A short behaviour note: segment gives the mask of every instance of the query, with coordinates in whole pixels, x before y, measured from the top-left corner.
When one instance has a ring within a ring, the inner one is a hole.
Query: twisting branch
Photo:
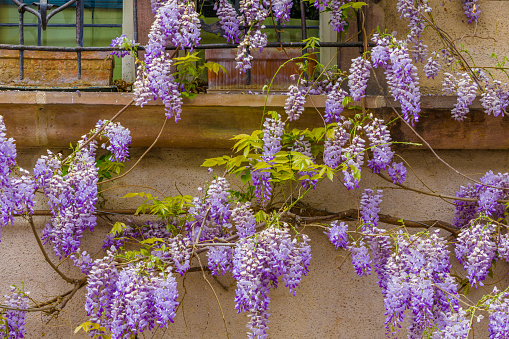
[[[32,216],[28,216],[28,220],[31,226],[31,229],[36,239],[38,245],[46,261],[52,268],[56,273],[60,275],[62,279],[69,283],[76,283],[76,280],[68,277],[55,266],[55,265],[50,259],[38,235]]]
[[[460,233],[460,229],[446,222],[438,220],[415,221],[411,220],[398,218],[386,214],[378,213],[379,221],[388,224],[413,228],[430,228],[435,227],[446,230],[456,236]],[[337,213],[325,212],[329,214],[309,217],[300,216],[290,212],[285,213],[287,217],[297,223],[305,223],[328,222],[336,220],[348,221],[359,220],[360,211],[357,209],[351,209]]]
[[[45,312],[50,314],[56,311],[62,310],[66,305],[74,296],[76,292],[87,284],[87,280],[88,279],[84,278],[75,282],[75,287],[71,290],[40,304],[39,303],[40,307],[26,308],[18,308],[0,304],[0,309],[12,310],[16,311],[29,312]],[[61,301],[59,305],[54,305],[54,303],[58,302]]]
[[[414,188],[401,184],[393,183],[393,181],[382,174],[378,172],[378,176],[390,183],[403,189],[430,196],[439,197],[437,198],[452,200],[475,202],[479,201],[479,199],[477,198],[468,198],[452,196],[439,193],[429,192]],[[498,199],[500,200],[495,200],[499,203],[508,203],[509,201],[509,200]]]
[[[453,171],[457,174],[467,179],[468,180],[486,187],[498,189],[503,190],[509,190],[509,188],[488,185],[484,184],[479,181],[469,177],[452,166],[438,155],[436,152],[426,140],[413,128],[411,124],[406,121],[397,110],[394,106],[392,102],[388,97],[388,96],[383,89],[376,75],[376,72],[372,72],[380,91],[391,108],[395,113],[406,125],[425,145],[432,152],[435,157],[447,167]]]

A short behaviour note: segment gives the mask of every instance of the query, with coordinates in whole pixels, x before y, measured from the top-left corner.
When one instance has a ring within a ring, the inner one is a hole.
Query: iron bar
[[[356,16],[357,26],[358,32],[360,32],[357,37],[359,42],[363,42],[364,39],[363,28],[361,20],[361,12],[362,8],[358,10]],[[364,53],[364,49],[363,46],[360,46],[359,49],[359,53],[362,55]]]
[[[0,44],[0,49],[11,50],[27,50],[48,51],[67,52],[90,51],[108,51],[123,50],[120,48],[115,48],[107,46],[95,47],[80,47],[44,46],[28,46],[20,45]],[[363,42],[321,42],[317,45],[321,47],[341,47],[345,48],[350,47],[358,47],[363,46]],[[195,46],[194,49],[224,49],[237,48],[239,44],[221,43],[215,44],[206,44]],[[266,47],[290,47],[303,47],[307,44],[303,42],[269,42]],[[138,46],[138,50],[145,50],[145,46]],[[374,47],[375,43],[368,43],[368,47]],[[167,47],[166,50],[175,50],[175,47]]]
[[[38,17],[37,32],[37,45],[40,46],[42,45],[42,23],[40,19]]]
[[[306,40],[307,38],[306,16],[305,9],[305,4],[304,0],[301,0],[300,2],[301,20],[301,26],[302,36],[302,40]]]
[[[138,41],[138,34],[137,9],[137,0],[133,0],[133,20],[134,38],[134,42],[137,43]]]
[[[21,0],[21,2],[18,8],[19,12],[19,43],[20,45],[24,45],[24,29],[23,25],[24,21],[24,9],[27,7],[22,5],[24,0]],[[19,50],[19,60],[20,76],[20,80],[23,80],[24,76],[24,52],[23,50]]]
[[[84,13],[84,0],[77,0],[76,9],[76,39],[78,47],[83,47],[83,31],[84,17],[83,19]],[[81,50],[77,50],[78,79],[81,79],[82,71],[82,59]]]
[[[122,24],[84,24],[83,27],[85,28],[106,27],[122,27]],[[77,25],[75,24],[48,24],[47,27],[74,27]],[[17,27],[20,25],[17,23],[0,23],[0,27]],[[26,27],[37,27],[40,25],[37,23],[24,23],[23,26]]]

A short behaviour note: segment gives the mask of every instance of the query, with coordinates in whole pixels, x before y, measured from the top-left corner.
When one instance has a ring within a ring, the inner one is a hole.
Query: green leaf
[[[121,233],[127,227],[124,223],[120,222],[117,221],[114,225],[109,233],[110,234],[114,236],[115,236]]]
[[[268,216],[268,214],[262,210],[260,210],[256,213],[255,218],[257,223],[260,223],[266,220]]]
[[[145,240],[144,240],[139,243],[144,244],[152,244],[156,242],[165,242],[165,239],[161,238],[150,238]]]
[[[326,174],[330,181],[333,181],[334,175],[334,173],[332,169],[331,168],[327,168]]]

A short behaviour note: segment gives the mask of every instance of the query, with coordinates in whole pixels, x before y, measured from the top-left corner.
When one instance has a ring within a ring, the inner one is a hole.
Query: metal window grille
[[[0,26],[19,26],[19,45],[4,44],[0,44],[0,50],[19,50],[19,69],[20,79],[24,78],[24,59],[23,52],[27,50],[40,51],[71,52],[77,53],[77,57],[78,79],[81,79],[82,67],[81,52],[86,51],[108,51],[119,50],[110,46],[98,47],[83,47],[83,27],[122,27],[122,25],[116,24],[84,24],[84,14],[85,4],[91,0],[71,0],[66,2],[56,0],[51,4],[46,0],[40,0],[32,5],[36,5],[38,9],[31,8],[24,0],[10,0],[18,7],[19,17],[18,23],[0,23]],[[73,27],[76,26],[76,47],[41,46],[41,32],[48,27]],[[71,6],[76,6],[76,24],[50,24],[49,21],[54,15]],[[363,34],[358,34],[358,41],[348,42],[320,42],[318,46],[323,47],[349,48],[358,47],[362,54],[365,43],[362,40]],[[286,28],[300,28],[302,33],[302,40],[306,39],[308,29],[315,29],[319,26],[306,26],[305,2],[300,0],[301,26],[283,26]],[[24,27],[31,27],[36,26],[38,29],[38,41],[36,46],[29,46],[24,44]],[[235,48],[239,45],[228,43],[215,43],[213,44],[202,44],[195,47],[196,50],[215,49],[222,49]],[[300,42],[269,42],[266,47],[303,47],[307,44]],[[137,4],[137,0],[132,0],[133,8],[133,15],[134,41],[138,43]],[[38,24],[30,24],[24,23],[24,17],[27,12],[36,16],[38,20]],[[217,25],[202,25],[203,30],[213,33],[219,33]],[[359,15],[357,18],[358,25],[358,29],[361,30]],[[137,50],[145,50],[145,46],[139,46]],[[249,71],[246,75],[248,82],[250,77]],[[276,22],[276,28],[281,28],[280,24]],[[176,48],[167,47],[168,51]],[[237,7],[239,0],[235,0]],[[274,28],[274,26],[267,26],[267,28]],[[8,0],[0,0],[3,3]],[[57,8],[56,4],[61,4]],[[109,3],[113,4],[114,0]]]

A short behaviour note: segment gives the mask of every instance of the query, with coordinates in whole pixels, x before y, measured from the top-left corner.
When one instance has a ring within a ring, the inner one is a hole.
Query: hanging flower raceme
[[[401,13],[401,17],[403,17],[409,21],[408,24],[410,31],[407,37],[407,42],[415,43],[412,49],[415,61],[419,60],[422,62],[425,60],[427,52],[427,47],[422,40],[422,36],[425,26],[423,15],[431,11],[431,7],[429,6],[427,1],[403,0],[398,0],[397,6],[397,10]]]
[[[25,324],[26,326],[26,311],[7,310],[7,309],[3,315],[5,317],[6,327],[3,320],[0,326],[0,337],[12,339],[24,338],[26,331]],[[6,299],[5,304],[9,307],[17,309],[29,309],[28,300],[28,296],[29,292],[20,292],[15,286],[11,286],[11,293],[5,296]]]
[[[240,0],[240,12],[239,21],[241,26],[249,27],[238,47],[236,59],[237,63],[236,67],[241,72],[245,72],[249,69],[251,69],[251,61],[253,58],[249,50],[258,48],[261,52],[267,44],[267,36],[263,31],[264,27],[263,22],[269,13],[263,1],[255,0]]]
[[[255,217],[251,208],[251,202],[247,202],[243,204],[239,203],[238,202],[236,207],[232,210],[232,214],[231,216],[234,222],[239,238],[243,238],[251,236],[255,233],[256,227],[256,221]]]
[[[364,163],[364,158],[365,142],[362,138],[357,135],[352,140],[348,147],[343,147],[342,152],[342,159],[348,167],[347,169],[342,171],[344,175],[344,185],[349,189],[353,189],[357,187],[360,181],[360,175],[361,167]]]
[[[352,64],[350,68],[350,74],[348,77],[348,85],[350,89],[350,94],[354,101],[359,101],[365,96],[365,92],[370,75],[371,63],[367,60],[362,57],[359,57],[352,60]]]
[[[310,252],[309,239],[303,234],[300,243],[292,240],[287,227],[280,229],[272,227],[260,232],[256,237],[244,238],[238,242],[234,250],[233,263],[233,276],[237,281],[236,295],[235,300],[236,304],[235,309],[239,312],[249,312],[250,320],[247,326],[250,332],[249,336],[256,338],[267,338],[268,311],[270,300],[269,294],[271,286],[278,287],[278,276],[295,296],[295,289],[301,281],[302,276],[307,274],[311,256]]]
[[[325,113],[324,118],[326,123],[339,122],[341,121],[341,114],[343,111],[343,102],[344,98],[348,95],[344,90],[340,88],[342,79],[338,79],[334,86],[332,87],[331,91],[327,94],[327,98],[325,104]]]
[[[34,195],[36,186],[34,181],[27,171],[21,168],[16,168],[16,157],[17,153],[13,138],[6,138],[6,128],[3,120],[3,116],[0,115],[0,228],[9,224],[14,224],[14,219],[13,214],[33,214],[33,210],[35,195]]]
[[[497,246],[493,238],[496,226],[488,222],[474,221],[470,226],[465,228],[460,232],[455,249],[457,260],[462,264],[467,273],[467,278],[469,279],[471,286],[477,287],[477,285],[484,286],[483,281],[486,277],[495,257]]]
[[[129,148],[132,139],[130,134],[130,130],[124,127],[119,123],[113,123],[106,121],[99,120],[96,126],[97,131],[105,124],[107,124],[102,133],[106,137],[109,139],[109,144],[105,143],[101,145],[102,148],[106,148],[111,154],[110,161],[123,162],[128,161],[129,153],[128,147]]]
[[[376,118],[374,118],[371,122],[364,127],[369,140],[373,158],[368,161],[368,166],[372,169],[374,173],[378,173],[388,167],[392,160],[394,153],[391,149],[391,137],[388,129],[383,120]]]
[[[368,230],[368,233],[371,228],[376,227],[379,219],[378,213],[380,213],[380,208],[379,206],[382,200],[382,196],[383,190],[378,190],[366,189],[363,193],[361,198],[360,205],[361,205],[360,212],[360,217],[363,227],[362,225],[363,230]]]
[[[485,111],[488,115],[492,114],[496,117],[504,114],[506,110],[509,103],[509,91],[507,83],[503,83],[495,79],[492,83],[485,86],[484,91],[481,95],[481,103]]]
[[[279,21],[284,23],[289,21],[290,19],[290,13],[293,5],[293,1],[291,0],[273,0],[272,3],[272,10],[274,14],[274,15],[278,20]]]
[[[152,7],[156,9],[155,19],[149,34],[149,41],[146,48],[145,61],[146,67],[145,72],[140,71],[134,84],[135,100],[138,105],[142,106],[147,103],[150,97],[160,98],[165,106],[167,118],[175,117],[176,122],[180,119],[182,100],[180,96],[179,86],[172,75],[172,62],[169,54],[165,52],[165,48],[171,46],[183,49],[192,48],[197,45],[200,39],[200,22],[194,7],[194,2],[189,1],[169,0],[162,4],[158,3]]]
[[[281,139],[284,133],[284,123],[282,122],[279,113],[276,117],[266,119],[263,125],[263,148],[262,159],[267,162],[269,162],[274,159],[276,153],[278,153],[281,149]]]
[[[465,14],[468,20],[468,23],[476,22],[477,24],[480,14],[480,12],[478,0],[462,0],[462,6]]]
[[[96,260],[89,272],[85,307],[92,323],[96,323],[112,333],[112,338],[124,338],[130,335],[138,335],[146,330],[150,330],[157,326],[164,327],[173,320],[178,302],[177,284],[170,271],[160,273],[144,270],[141,265],[130,265],[120,272],[115,267],[115,263],[112,259],[113,253],[109,252],[105,258]],[[95,330],[91,335],[101,335],[101,331]]]
[[[340,248],[347,248],[348,244],[348,237],[347,233],[348,229],[348,225],[344,222],[338,223],[337,221],[333,221],[330,226],[328,230],[324,232],[327,236],[330,242],[334,245],[336,249]]]
[[[493,294],[497,295],[489,304],[488,308],[490,312],[489,319],[489,327],[490,339],[509,338],[509,314],[507,310],[509,309],[509,293],[505,292],[501,292],[494,286]]]
[[[509,187],[509,173],[503,173],[494,174],[492,171],[488,171],[480,180],[480,184],[463,186],[456,192],[456,196],[462,198],[469,198],[478,200],[476,201],[471,201],[455,200],[454,203],[456,207],[453,223],[456,227],[463,227],[469,224],[471,220],[482,214],[490,216],[495,219],[503,217],[505,208],[503,204],[497,202],[505,197],[505,189]]]
[[[451,112],[453,118],[458,121],[462,121],[466,116],[469,111],[469,107],[473,102],[476,96],[477,84],[473,83],[468,73],[457,74],[457,89],[456,94],[458,97],[457,102]]]
[[[77,251],[80,246],[83,233],[86,229],[93,230],[96,224],[95,207],[98,197],[97,185],[98,179],[98,170],[95,163],[96,144],[95,140],[84,146],[86,139],[85,135],[78,144],[78,148],[65,176],[59,169],[54,172],[45,190],[52,216],[50,220],[44,229],[42,239],[52,244],[57,257],[67,256]]]
[[[193,198],[193,205],[189,210],[189,214],[195,219],[186,223],[186,227],[193,242],[212,239],[215,237],[219,237],[223,234],[225,229],[230,229],[231,225],[229,221],[231,213],[229,200],[230,198],[230,186],[227,180],[221,176],[212,181],[206,193],[205,198]],[[201,238],[197,239],[199,233]]]
[[[396,238],[398,250],[391,255],[385,267],[386,287],[384,291],[386,314],[386,326],[388,334],[397,332],[404,317],[405,310],[411,310],[409,333],[409,338],[420,338],[425,330],[436,328],[442,330],[449,324],[446,320],[451,314],[460,311],[458,300],[457,286],[454,279],[450,274],[449,252],[447,248],[445,239],[439,237],[437,232],[429,234],[411,235],[399,234]]]
[[[344,125],[348,125],[348,120],[343,124],[338,123],[338,125],[333,129],[333,133],[331,138],[327,138],[324,145],[323,162],[328,166],[335,169],[340,165],[342,160],[341,156],[342,148],[350,138],[350,134],[346,131]]]
[[[417,70],[410,57],[406,44],[393,38],[383,37],[382,38],[375,34],[373,40],[377,45],[372,52],[373,67],[377,67],[381,66],[385,68],[385,73],[390,92],[394,99],[400,102],[403,118],[412,125],[419,120],[420,108],[420,96]]]
[[[405,167],[402,162],[400,163],[393,162],[391,166],[388,170],[388,173],[394,184],[403,184],[403,183],[406,179],[406,175],[407,171]]]
[[[439,73],[441,69],[441,65],[438,61],[437,53],[435,51],[429,59],[428,57],[428,60],[424,67],[424,71],[427,78],[431,78],[434,79]]]
[[[218,17],[220,20],[221,27],[225,33],[224,37],[227,39],[227,42],[238,43],[241,32],[239,27],[240,25],[237,13],[232,5],[229,0],[220,0],[214,4],[214,8],[217,12]]]
[[[331,17],[330,24],[335,31],[340,33],[345,31],[348,25],[346,18],[343,14],[343,9],[341,6],[347,3],[349,1],[341,0],[331,0],[328,7],[331,11]],[[315,5],[317,1],[316,0]]]
[[[285,102],[285,111],[288,116],[290,121],[294,121],[298,119],[304,110],[304,105],[306,101],[305,98],[305,90],[294,85],[290,85],[288,93],[287,92],[288,97]]]

